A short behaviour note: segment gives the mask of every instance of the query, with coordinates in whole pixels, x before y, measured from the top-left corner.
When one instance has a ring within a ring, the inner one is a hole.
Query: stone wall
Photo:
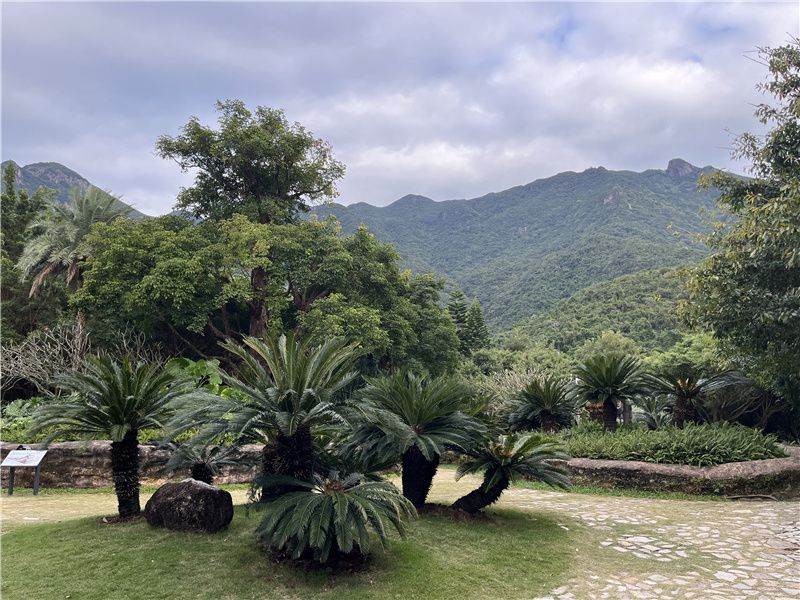
[[[568,461],[567,465],[574,483],[609,488],[628,488],[656,491],[668,491],[729,496],[740,495],[769,495],[782,499],[800,497],[800,448],[788,448],[789,458],[732,463],[710,467],[656,464],[636,461],[616,461],[575,458]],[[112,486],[110,452],[110,442],[105,441],[52,443],[42,463],[41,482],[42,487],[80,487],[84,488]],[[165,451],[143,443],[140,447],[140,463],[143,484],[160,484],[167,480],[159,472],[160,466],[152,463],[165,456]],[[257,471],[258,466],[227,466],[215,480],[220,484],[249,483]],[[33,469],[22,468],[16,470],[15,487],[32,487]],[[259,464],[260,446],[243,446],[243,451],[250,465]],[[0,454],[3,458],[19,444],[3,443],[0,447]],[[3,467],[1,475],[4,486],[9,470]],[[185,478],[189,473],[176,473],[175,478]]]
[[[730,463],[709,467],[658,464],[635,461],[619,461],[576,458],[570,459],[567,463],[573,483],[610,488],[629,488],[654,491],[665,491],[726,496],[768,495],[780,499],[800,498],[800,448],[788,448],[786,458]]]
[[[45,487],[72,487],[87,488],[112,486],[111,470],[110,441],[88,441],[86,442],[64,442],[51,444],[45,457],[42,462],[40,486]],[[140,449],[140,471],[143,485],[163,483],[167,479],[159,472],[163,464],[157,464],[158,460],[166,457],[166,452],[148,444],[141,444]],[[252,482],[257,466],[237,466],[224,466],[214,482],[222,484],[247,483]],[[32,487],[34,469],[24,468],[17,468],[15,474],[15,487]],[[260,453],[260,446],[244,446],[243,451],[250,464],[257,464]],[[13,443],[1,443],[0,448],[0,456],[5,457],[9,451],[16,449],[19,444]],[[8,475],[8,468],[2,468],[0,474],[4,488]],[[182,479],[188,476],[188,472],[176,473],[174,478]],[[32,449],[44,448],[40,445],[34,444],[25,446]]]

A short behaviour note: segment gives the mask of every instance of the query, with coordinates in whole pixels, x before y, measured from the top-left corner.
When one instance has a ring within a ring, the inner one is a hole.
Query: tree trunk
[[[86,331],[86,313],[82,310],[78,310],[76,317],[76,322],[74,332],[74,337],[72,357],[72,369],[80,369],[87,351],[88,343],[88,337]]]
[[[251,274],[251,280],[252,298],[249,303],[250,309],[249,335],[254,337],[263,338],[266,331],[266,313],[264,300],[264,296],[266,285],[266,270],[262,267],[255,267]]]
[[[605,429],[612,432],[617,430],[617,426],[618,411],[616,403],[613,399],[606,399],[602,406],[602,422]]]
[[[120,518],[128,518],[138,515],[141,511],[139,493],[139,460],[138,435],[137,430],[130,430],[120,442],[112,442],[111,449],[112,472],[115,490],[118,502],[118,510]]]
[[[622,400],[622,417],[624,425],[629,425],[632,423],[633,417],[632,403],[627,400]]]
[[[210,467],[206,464],[201,462],[202,463],[196,463],[192,466],[191,473],[192,479],[206,483],[213,486],[213,473]]]
[[[484,485],[453,502],[452,508],[474,514],[497,501],[502,494],[508,487],[510,483],[506,477],[502,477],[496,484],[487,490],[483,487],[489,479],[489,472],[484,477]]]
[[[427,460],[417,446],[412,446],[402,456],[402,481],[403,495],[418,509],[423,508],[439,463],[439,455],[432,460]]]
[[[305,481],[309,481],[313,475],[314,457],[313,441],[309,427],[303,427],[290,436],[279,434],[274,441],[264,447],[262,454],[262,470],[264,475],[280,475],[292,477]],[[262,491],[262,500],[273,499],[291,490],[285,486],[263,486]]]

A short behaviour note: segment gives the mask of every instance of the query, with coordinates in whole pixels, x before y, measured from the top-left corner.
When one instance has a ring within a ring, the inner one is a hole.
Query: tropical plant
[[[467,474],[484,473],[482,486],[458,499],[452,507],[470,513],[475,513],[494,503],[516,478],[521,478],[543,482],[554,487],[565,488],[570,484],[564,468],[550,462],[556,460],[567,460],[569,457],[558,444],[544,443],[538,434],[519,435],[511,433],[489,441],[478,450],[467,450],[466,454],[470,457],[469,461],[459,466],[456,475],[457,480]]]
[[[81,242],[95,223],[108,223],[129,213],[131,209],[120,203],[116,198],[97,188],[91,187],[83,194],[74,189],[69,204],[52,204],[47,212],[31,223],[30,228],[37,233],[26,243],[18,264],[25,278],[33,277],[29,294],[34,297],[47,279],[63,273],[67,283],[73,289],[81,285],[81,262],[85,256],[81,247]]]
[[[687,423],[683,429],[668,427],[653,431],[635,427],[626,427],[614,432],[593,431],[571,435],[567,440],[567,451],[575,457],[616,460],[631,460],[657,463],[708,466],[724,463],[784,457],[785,453],[774,435],[765,435],[757,429],[729,423],[709,424]]]
[[[196,439],[201,444],[213,442],[226,433],[232,434],[236,442],[263,443],[263,473],[288,476],[308,481],[314,471],[315,453],[313,435],[314,429],[344,425],[338,395],[357,377],[353,365],[359,355],[356,346],[340,338],[332,338],[320,345],[314,345],[310,339],[288,333],[277,338],[260,339],[246,336],[241,345],[229,340],[221,345],[240,362],[235,375],[223,373],[223,381],[231,389],[231,393],[203,406],[184,406],[169,425],[170,435],[174,436],[198,423],[204,423]]]
[[[190,380],[179,378],[170,370],[157,363],[134,363],[128,356],[119,362],[105,356],[89,357],[83,371],[70,371],[58,377],[54,382],[57,388],[69,395],[62,399],[55,399],[41,404],[35,415],[31,435],[48,428],[54,428],[47,442],[60,435],[79,434],[98,435],[111,440],[111,465],[120,518],[134,517],[140,512],[139,489],[139,431],[161,428],[171,414],[176,403],[182,400],[197,401],[203,399],[203,393],[195,389]]]
[[[541,379],[535,377],[528,384],[517,396],[517,407],[509,416],[509,425],[512,431],[539,429],[549,432],[553,432],[565,427],[571,426],[575,420],[576,407],[574,397],[570,394],[565,382],[551,376],[547,376]]]
[[[726,374],[720,374],[709,377],[703,377],[702,373],[691,365],[681,364],[664,370],[649,379],[649,384],[653,392],[658,395],[665,395],[672,403],[672,420],[674,425],[679,428],[683,427],[686,421],[694,420],[698,405],[702,399],[704,392],[711,388],[717,387],[724,382]]]
[[[441,454],[447,449],[461,450],[474,444],[477,436],[483,432],[483,426],[479,420],[465,413],[471,394],[470,388],[461,381],[448,376],[433,377],[405,372],[396,372],[390,375],[366,380],[368,385],[358,393],[360,420],[345,448],[360,461],[374,463],[377,456],[388,465],[402,460],[402,481],[403,493],[418,509],[423,507],[439,464]]]
[[[178,471],[189,470],[192,479],[204,482],[210,485],[214,484],[214,477],[218,475],[224,466],[242,465],[243,461],[238,447],[213,444],[202,445],[189,442],[180,445],[173,443],[167,444],[165,448],[168,452],[168,456],[151,464],[163,463],[162,472],[166,474],[172,474]]]
[[[91,187],[82,195],[77,188],[73,190],[70,202],[64,205],[52,203],[44,214],[28,225],[34,233],[27,242],[17,264],[24,280],[32,277],[29,296],[35,296],[47,280],[63,274],[68,288],[74,290],[82,286],[82,264],[86,254],[82,241],[95,223],[108,223],[129,213],[131,209],[109,194],[97,188]],[[84,339],[85,313],[78,309],[76,321],[79,341]]]
[[[389,532],[393,528],[401,536],[405,535],[405,521],[417,515],[414,507],[391,483],[367,481],[357,473],[342,478],[334,471],[328,478],[315,474],[310,482],[284,477],[271,478],[282,489],[288,487],[299,490],[282,495],[268,505],[266,516],[256,532],[264,545],[275,552],[287,554],[293,559],[311,559],[324,563],[330,560],[355,554],[366,557],[372,547],[372,531],[376,535],[382,547],[387,548]]]
[[[619,354],[594,355],[577,367],[575,391],[586,403],[587,410],[592,419],[602,423],[606,429],[612,431],[616,429],[619,410],[617,405],[622,404],[625,423],[630,422],[627,408],[635,397],[645,391],[647,381],[640,362],[635,358]]]
[[[642,422],[651,430],[661,429],[669,425],[672,421],[672,402],[667,396],[660,395],[644,395],[636,398],[634,402],[636,407],[639,409],[634,415],[635,422]]]

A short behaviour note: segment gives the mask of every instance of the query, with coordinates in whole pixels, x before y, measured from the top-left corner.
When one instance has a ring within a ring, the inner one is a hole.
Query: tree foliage
[[[689,284],[689,300],[685,308],[689,322],[713,333],[729,353],[752,357],[751,372],[775,391],[800,399],[800,174],[800,43],[795,39],[787,46],[760,49],[760,56],[769,72],[768,80],[758,88],[774,98],[775,104],[761,103],[755,113],[759,122],[772,128],[762,137],[746,133],[737,140],[735,156],[751,161],[752,180],[718,172],[708,178],[706,184],[721,191],[717,203],[735,218],[717,226],[706,241],[713,254],[693,271]]]
[[[194,185],[181,191],[178,197],[177,207],[191,211],[195,216],[222,220],[241,213],[257,223],[293,221],[300,212],[307,211],[310,204],[337,196],[335,184],[344,174],[344,166],[333,158],[331,147],[327,142],[316,138],[299,123],[289,123],[283,111],[261,106],[250,112],[240,100],[217,101],[218,130],[202,124],[195,116],[183,127],[180,135],[176,137],[166,135],[159,138],[156,148],[161,157],[175,160],[184,171],[194,170],[196,174]]]

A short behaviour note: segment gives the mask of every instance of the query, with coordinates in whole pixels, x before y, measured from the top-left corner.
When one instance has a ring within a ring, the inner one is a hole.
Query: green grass
[[[308,571],[273,563],[256,545],[254,531],[261,515],[238,506],[230,529],[214,535],[183,534],[150,528],[144,521],[119,525],[102,525],[93,517],[61,523],[21,526],[3,535],[3,576],[0,591],[4,600],[25,599],[35,596],[39,600],[72,598],[84,600],[109,598],[148,599],[206,598],[210,599],[337,598],[357,599],[380,598],[459,598],[533,598],[545,594],[564,579],[576,541],[550,517],[528,512],[497,510],[485,520],[456,521],[445,517],[425,516],[413,523],[407,540],[396,540],[388,553],[377,553],[367,567],[358,572]]]

